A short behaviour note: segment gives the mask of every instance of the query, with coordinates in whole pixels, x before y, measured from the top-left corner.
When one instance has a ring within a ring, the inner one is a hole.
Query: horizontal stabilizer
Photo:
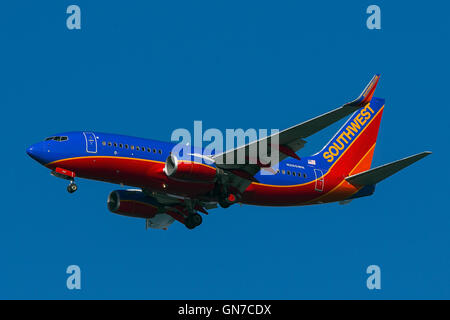
[[[383,165],[345,178],[348,182],[354,185],[364,186],[365,185],[374,185],[387,178],[399,171],[405,168],[419,160],[431,154],[431,152],[427,151],[412,156]]]

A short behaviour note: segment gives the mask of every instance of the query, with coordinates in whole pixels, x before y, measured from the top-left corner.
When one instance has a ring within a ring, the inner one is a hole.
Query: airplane
[[[236,203],[249,205],[270,206],[297,206],[337,202],[344,204],[358,198],[373,195],[377,183],[432,153],[426,151],[375,168],[371,166],[379,128],[385,103],[384,99],[373,97],[380,75],[375,75],[358,98],[338,108],[274,134],[218,154],[212,154],[207,158],[211,160],[208,164],[195,154],[187,160],[179,158],[172,153],[175,142],[165,142],[122,135],[88,131],[59,133],[29,147],[26,151],[29,156],[50,170],[52,175],[69,181],[67,189],[70,194],[76,191],[75,177],[90,179],[133,187],[134,189],[112,191],[108,196],[107,207],[112,213],[145,219],[147,228],[166,229],[176,220],[193,230],[202,223],[201,213],[207,215],[209,209],[220,207],[227,208]],[[296,153],[307,143],[304,139],[348,116],[348,120],[319,152],[310,156],[301,157]],[[271,151],[279,152],[278,163],[270,163],[275,170],[259,161],[239,163],[223,161],[229,156],[243,151],[247,160],[252,147],[260,147],[264,142]]]

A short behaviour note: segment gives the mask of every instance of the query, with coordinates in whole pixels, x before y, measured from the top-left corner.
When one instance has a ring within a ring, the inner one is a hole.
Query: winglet
[[[376,74],[369,83],[357,99],[352,102],[352,104],[355,104],[363,106],[370,102],[373,96],[380,77],[380,74]]]

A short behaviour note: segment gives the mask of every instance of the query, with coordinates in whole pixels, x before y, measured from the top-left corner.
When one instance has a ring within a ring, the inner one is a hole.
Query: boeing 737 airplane
[[[54,176],[70,181],[67,190],[71,193],[76,191],[75,177],[91,179],[135,187],[132,189],[111,191],[106,205],[113,213],[146,219],[146,227],[164,229],[177,220],[191,230],[202,223],[202,216],[198,213],[208,214],[207,210],[220,206],[226,208],[236,203],[265,206],[295,206],[336,202],[346,203],[356,198],[372,195],[378,182],[432,153],[424,152],[375,168],[370,168],[385,101],[373,96],[380,75],[376,75],[357,99],[329,112],[269,136],[228,151],[208,157],[209,163],[202,162],[202,157],[193,155],[191,160],[178,159],[172,152],[176,144],[121,135],[96,132],[67,132],[54,135],[29,147],[26,153],[31,157],[49,169]],[[329,142],[317,153],[311,156],[299,157],[296,153],[307,143],[304,139],[347,116],[351,116]],[[263,142],[271,152],[279,152],[278,163],[270,163],[271,167],[266,167],[259,161],[240,164],[223,160],[242,152],[248,157],[253,147],[258,148]]]

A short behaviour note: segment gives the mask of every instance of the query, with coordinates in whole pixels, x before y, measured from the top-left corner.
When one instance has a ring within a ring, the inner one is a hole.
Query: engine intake
[[[157,203],[153,202],[151,198],[147,197],[142,191],[136,190],[115,190],[110,193],[108,197],[107,203],[108,209],[112,212],[116,214],[133,217],[144,218],[148,219],[153,217],[160,211]]]
[[[172,154],[166,159],[164,171],[168,177],[178,180],[193,182],[213,183],[216,180],[217,172],[216,168],[208,165],[192,161],[184,160],[180,160],[174,155]]]
[[[107,205],[109,210],[114,213],[131,217],[146,218],[146,228],[163,229],[167,229],[176,219],[172,216],[174,212],[164,212],[163,205],[153,198],[149,197],[139,190],[117,190],[111,192],[108,197]]]

